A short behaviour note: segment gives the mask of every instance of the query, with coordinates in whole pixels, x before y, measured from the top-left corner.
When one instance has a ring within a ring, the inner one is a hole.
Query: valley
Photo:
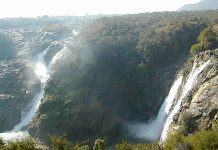
[[[177,147],[195,149],[202,146],[196,143],[196,137],[202,138],[201,133],[206,137],[214,136],[215,142],[211,149],[216,149],[216,143],[218,136],[218,104],[217,89],[218,57],[217,52],[218,44],[217,11],[200,11],[198,12],[161,12],[126,15],[78,17],[74,18],[66,17],[44,18],[37,20],[27,19],[25,24],[16,24],[22,20],[18,18],[15,25],[12,20],[0,20],[0,27],[0,82],[0,137],[5,141],[14,139],[25,140],[29,136],[36,140],[37,145],[43,145],[41,149],[55,148],[55,144],[62,144],[69,149],[90,149],[93,145],[108,148],[122,150],[133,149],[173,149]],[[11,27],[4,24],[9,22]],[[173,140],[177,140],[172,147]]]

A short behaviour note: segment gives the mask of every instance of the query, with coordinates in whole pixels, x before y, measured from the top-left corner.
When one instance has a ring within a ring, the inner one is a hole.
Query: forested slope
[[[189,56],[189,52],[192,45],[196,43],[200,32],[211,24],[218,23],[217,11],[207,11],[205,12],[179,12],[150,13],[109,17],[105,17],[98,19],[87,27],[83,29],[73,43],[70,49],[66,52],[65,57],[56,64],[55,71],[52,75],[47,85],[45,95],[37,116],[30,126],[30,133],[36,137],[40,137],[42,140],[47,141],[49,134],[55,134],[60,135],[67,134],[68,138],[75,142],[83,141],[89,139],[93,140],[100,137],[105,139],[110,143],[122,138],[130,138],[126,129],[127,123],[134,122],[144,122],[156,116],[158,110],[169,90],[169,87],[175,78],[176,74],[179,69]]]

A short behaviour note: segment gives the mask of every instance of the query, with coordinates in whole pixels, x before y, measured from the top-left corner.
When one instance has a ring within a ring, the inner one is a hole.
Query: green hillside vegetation
[[[165,149],[170,150],[178,149],[193,150],[217,150],[218,146],[218,131],[205,131],[203,132],[199,132],[193,135],[185,136],[179,133],[171,136],[167,141],[165,144]]]
[[[217,150],[218,144],[218,131],[206,131],[202,132],[199,132],[193,135],[185,136],[184,135],[180,133],[170,136],[166,143],[162,144],[155,143],[145,144],[134,144],[127,141],[123,141],[110,148],[117,150],[176,150],[174,149],[181,150]],[[99,139],[95,140],[95,142],[90,144],[89,142],[85,141],[81,143],[76,144],[72,144],[66,137],[55,136],[51,137],[51,144],[48,146],[41,144],[33,139],[29,139],[29,138],[19,141],[12,141],[7,144],[5,144],[1,139],[0,142],[0,150],[104,150],[108,147],[107,142],[106,144],[104,140]]]
[[[205,32],[218,19],[216,10],[207,12],[157,13],[152,13],[111,17],[105,17],[98,19],[82,30],[63,60],[56,64],[54,73],[48,83],[45,90],[45,96],[39,110],[39,112],[30,127],[29,133],[43,141],[49,142],[49,134],[62,135],[67,133],[67,138],[77,143],[89,139],[93,141],[98,138],[103,138],[109,145],[121,139],[129,137],[126,127],[126,123],[131,122],[144,122],[156,116],[157,112],[169,90],[177,71],[181,66],[187,57],[191,46],[195,43],[201,31]]]
[[[191,53],[194,54],[201,52],[201,51],[210,50],[214,49],[218,47],[218,25],[213,25],[208,27],[202,31],[198,38],[198,43],[193,45],[191,48]]]

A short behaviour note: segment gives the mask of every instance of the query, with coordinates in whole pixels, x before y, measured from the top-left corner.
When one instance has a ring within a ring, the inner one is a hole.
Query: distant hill
[[[200,10],[214,10],[218,9],[218,0],[203,0],[198,3],[194,4],[189,4],[182,7],[177,11],[185,11]]]

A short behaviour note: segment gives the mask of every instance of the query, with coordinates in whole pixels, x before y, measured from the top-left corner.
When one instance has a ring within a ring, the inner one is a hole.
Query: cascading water
[[[40,90],[34,97],[26,107],[21,113],[21,121],[16,125],[14,127],[11,131],[0,133],[0,137],[1,137],[5,140],[17,139],[28,136],[28,131],[22,132],[21,129],[30,123],[36,112],[41,102],[42,97],[43,98],[45,83],[48,80],[49,76],[47,69],[44,62],[44,58],[47,52],[51,46],[52,44],[42,52],[37,55],[37,62],[35,70],[35,72],[37,76],[40,80],[41,87]]]
[[[142,138],[153,141],[154,140],[158,140],[161,134],[163,127],[164,123],[172,105],[173,105],[173,101],[175,98],[177,94],[179,88],[182,82],[183,77],[181,75],[180,77],[176,79],[176,80],[173,84],[168,95],[165,99],[159,111],[156,119],[152,121],[147,124],[137,124],[129,125],[129,130],[131,134],[135,135],[135,137]]]
[[[44,94],[44,90],[46,81],[49,79],[51,71],[52,71],[52,65],[62,56],[62,52],[66,49],[69,42],[69,39],[68,39],[64,41],[63,49],[56,54],[51,61],[48,66],[45,65],[44,58],[47,53],[50,49],[52,45],[56,43],[57,41],[51,43],[51,45],[49,46],[43,51],[36,56],[37,60],[37,61],[35,69],[35,73],[40,80],[41,87],[40,90],[34,97],[31,101],[21,113],[21,120],[18,124],[14,126],[13,130],[7,132],[1,133],[0,132],[0,137],[4,139],[4,140],[19,139],[25,137],[29,135],[27,131],[21,131],[23,127],[27,126],[32,120],[36,113],[39,107]],[[72,39],[71,37],[70,40]]]
[[[164,142],[167,138],[168,131],[170,126],[173,121],[173,118],[178,111],[180,110],[181,104],[183,100],[196,84],[198,80],[198,78],[201,72],[210,64],[210,60],[207,61],[207,62],[200,66],[201,67],[196,68],[196,64],[197,64],[195,60],[191,73],[190,71],[190,73],[188,78],[184,86],[181,96],[173,109],[166,121],[161,135],[160,140],[162,142]]]

